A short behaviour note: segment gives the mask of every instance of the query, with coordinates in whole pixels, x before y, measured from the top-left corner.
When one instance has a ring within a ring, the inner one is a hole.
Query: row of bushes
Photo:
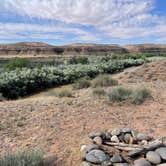
[[[5,68],[11,70],[15,70],[17,68],[25,68],[25,67],[29,68],[38,67],[40,68],[45,65],[50,66],[57,66],[65,64],[88,64],[89,62],[88,58],[87,57],[79,56],[76,56],[72,57],[65,59],[65,57],[60,59],[52,58],[51,60],[48,56],[48,59],[39,60],[38,58],[38,60],[29,58],[17,58],[19,57],[11,59],[8,61],[7,59],[6,62],[3,66]]]
[[[105,63],[86,65],[80,65],[82,64],[74,65],[64,65],[57,67],[47,67],[47,66],[40,68],[42,69],[37,68],[29,69],[31,68],[26,68],[18,69],[10,71],[7,71],[0,74],[0,93],[5,97],[9,99],[14,99],[25,96],[31,94],[32,94],[43,89],[75,82],[77,79],[88,76],[88,77],[92,78],[101,73],[112,73],[121,71],[125,68],[127,67],[140,65],[144,63],[144,61],[142,60],[125,60],[121,61],[116,61],[109,63]]]

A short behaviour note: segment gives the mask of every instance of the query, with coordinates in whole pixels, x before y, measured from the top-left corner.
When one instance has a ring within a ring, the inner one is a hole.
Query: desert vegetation
[[[133,104],[139,105],[137,104],[142,104],[146,99],[151,98],[151,91],[149,89],[145,88],[139,88],[139,87],[134,89],[121,87],[117,87],[113,89],[109,92],[108,93],[108,97],[110,102],[118,102],[127,101]]]
[[[73,83],[77,80],[84,77],[88,77],[93,78],[100,74],[107,73],[112,73],[119,72],[128,67],[141,65],[141,64],[145,63],[145,60],[141,59],[134,60],[130,59],[131,60],[125,60],[111,61],[103,63],[83,64],[66,65],[54,66],[46,65],[42,67],[38,68],[39,67],[30,68],[26,67],[22,68],[17,68],[13,70],[6,70],[0,74],[0,93],[6,98],[10,99],[14,99],[32,94],[41,90],[49,88],[66,84]]]
[[[43,153],[39,151],[26,151],[26,152],[10,153],[5,155],[4,157],[0,158],[0,166],[43,166]]]
[[[76,89],[80,89],[89,88],[91,85],[91,83],[88,77],[83,77],[85,78],[82,78],[75,82],[77,83],[73,84],[73,88]]]
[[[100,75],[95,79],[93,80],[92,85],[94,87],[102,87],[113,86],[118,85],[118,81],[112,78],[111,76],[107,75]]]

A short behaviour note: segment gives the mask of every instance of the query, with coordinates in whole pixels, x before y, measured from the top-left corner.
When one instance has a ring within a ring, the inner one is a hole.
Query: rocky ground
[[[112,76],[120,81],[121,86],[130,87],[142,87],[144,86],[151,89],[153,98],[140,105],[134,105],[126,103],[118,103],[112,104],[108,103],[107,98],[100,98],[93,95],[93,89],[91,88],[73,91],[74,95],[72,98],[59,98],[54,95],[54,91],[56,89],[27,98],[14,101],[8,101],[0,102],[0,115],[1,119],[0,124],[0,154],[2,155],[6,152],[29,148],[31,149],[38,148],[43,150],[47,153],[56,154],[57,158],[56,165],[67,166],[76,166],[80,165],[82,155],[80,151],[80,146],[89,142],[87,136],[89,132],[96,131],[101,131],[110,130],[114,128],[121,128],[128,127],[133,128],[145,133],[150,134],[157,138],[158,137],[166,135],[166,92],[165,94],[166,84],[165,80],[166,76],[166,61],[164,60],[159,62],[155,62],[139,67],[129,69],[121,73]],[[113,87],[109,87],[104,90],[109,90]]]
[[[129,165],[138,166],[150,166],[154,165],[161,166],[165,166],[166,164],[166,137],[162,137],[155,140],[152,136],[146,134],[130,128],[124,128],[122,129],[114,129],[110,131],[100,132],[92,132],[88,135],[90,139],[90,143],[87,145],[82,145],[80,149],[83,155],[81,166],[89,166],[101,164],[99,165],[103,166],[131,166]]]

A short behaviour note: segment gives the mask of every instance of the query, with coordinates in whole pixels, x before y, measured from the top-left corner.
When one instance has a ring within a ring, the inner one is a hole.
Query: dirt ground
[[[54,95],[54,93],[57,89],[53,89],[28,98],[15,101],[6,101],[0,103],[0,154],[2,155],[7,152],[28,149],[41,149],[47,153],[54,153],[58,159],[56,165],[61,166],[78,166],[81,158],[81,154],[79,150],[81,145],[86,144],[88,140],[87,136],[90,131],[101,131],[110,130],[114,128],[129,127],[134,128],[147,133],[155,137],[166,136],[166,60],[155,62],[138,67],[128,69],[121,73],[113,75],[119,82],[121,86],[128,87],[142,87],[144,86],[151,89],[153,98],[140,105],[134,105],[127,103],[118,103],[110,104],[106,97],[97,97],[93,95],[93,89],[91,88],[80,90],[73,90],[74,96],[71,98],[59,98]],[[104,89],[108,91],[112,89],[112,86]]]

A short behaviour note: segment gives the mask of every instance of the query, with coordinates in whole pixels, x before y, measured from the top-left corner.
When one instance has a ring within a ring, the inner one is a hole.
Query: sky
[[[166,0],[0,0],[0,43],[30,42],[44,42],[55,45],[63,45],[73,43],[92,43],[115,44],[125,45],[126,44],[153,43],[161,43],[166,44]]]

